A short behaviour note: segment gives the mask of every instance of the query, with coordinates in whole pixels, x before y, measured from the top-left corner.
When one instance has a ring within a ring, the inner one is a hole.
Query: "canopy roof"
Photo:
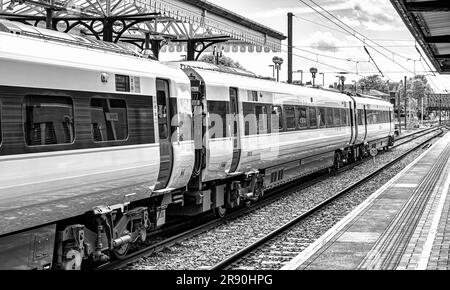
[[[438,72],[445,74],[450,74],[450,1],[446,0],[423,0],[419,1],[411,0],[391,0],[391,2],[410,31],[427,55]]]
[[[248,47],[250,51],[257,50],[271,51],[277,52],[281,50],[281,41],[287,38],[284,35],[272,29],[213,4],[202,0],[0,0],[0,18],[25,22],[34,25],[45,26],[49,16],[48,11],[52,10],[50,16],[55,20],[55,29],[68,32],[77,32],[98,37],[102,35],[105,25],[105,21],[111,21],[113,26],[113,42],[133,39],[142,40],[149,34],[152,39],[166,38],[169,48],[179,47],[183,40],[196,39],[230,41],[231,46]]]

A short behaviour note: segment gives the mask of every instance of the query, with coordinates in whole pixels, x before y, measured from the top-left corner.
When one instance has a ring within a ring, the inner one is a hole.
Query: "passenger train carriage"
[[[220,216],[228,209],[258,200],[268,189],[320,170],[339,166],[365,155],[369,148],[383,149],[393,144],[392,106],[384,101],[366,96],[351,96],[334,92],[279,83],[256,77],[250,73],[194,62],[162,63],[148,59],[118,45],[6,21],[0,19],[0,269],[44,269],[48,268],[79,269],[84,261],[104,262],[114,257],[123,258],[131,243],[146,239],[146,233],[164,225],[167,216],[190,216],[212,210]]]

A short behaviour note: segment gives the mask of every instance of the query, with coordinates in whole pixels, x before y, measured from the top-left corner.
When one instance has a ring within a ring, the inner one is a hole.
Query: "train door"
[[[236,171],[239,163],[241,153],[240,138],[238,122],[239,118],[238,117],[239,112],[238,103],[238,89],[230,87],[229,91],[230,97],[229,107],[230,117],[231,121],[229,125],[230,131],[230,137],[232,138],[233,148],[233,152],[232,161],[229,173],[232,173]]]
[[[156,82],[156,92],[157,100],[158,120],[159,138],[160,152],[160,168],[158,178],[158,182],[154,190],[162,189],[166,187],[170,177],[172,166],[172,158],[171,129],[170,123],[171,125],[170,98],[169,83],[167,80],[157,79]]]
[[[350,121],[351,135],[350,144],[355,144],[358,132],[358,126],[356,125],[356,121],[354,118],[355,114],[353,113],[356,112],[355,102],[354,101],[350,101],[349,104],[350,111],[350,115],[349,117]]]
[[[364,128],[364,140],[368,139],[367,138],[367,120],[366,105],[363,105],[363,114],[362,118],[363,116]]]

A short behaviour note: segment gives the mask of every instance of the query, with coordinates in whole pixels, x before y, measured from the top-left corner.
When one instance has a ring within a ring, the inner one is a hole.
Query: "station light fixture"
[[[318,69],[314,67],[312,67],[310,68],[310,72],[312,75],[312,82],[314,88],[315,85],[315,78],[318,71]]]

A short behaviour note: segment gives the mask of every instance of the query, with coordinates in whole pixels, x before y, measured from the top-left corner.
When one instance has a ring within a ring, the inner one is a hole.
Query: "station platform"
[[[450,176],[450,134],[447,134],[439,140],[410,164],[329,230],[292,260],[285,265],[281,270],[310,269],[343,269],[373,269],[382,270],[405,269],[411,270],[415,269],[444,270],[450,269],[450,196],[449,192]]]

